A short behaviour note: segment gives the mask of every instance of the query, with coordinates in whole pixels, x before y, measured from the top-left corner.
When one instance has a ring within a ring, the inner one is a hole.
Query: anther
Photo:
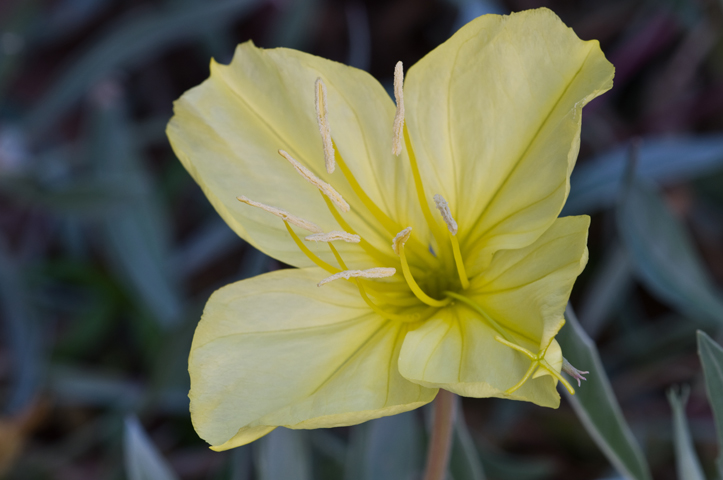
[[[312,222],[303,219],[278,208],[266,205],[252,200],[242,195],[237,197],[237,199],[245,204],[259,208],[280,218],[298,227],[314,233],[323,233],[323,229]]]
[[[401,61],[398,61],[395,67],[394,74],[394,91],[396,103],[396,111],[393,126],[393,144],[392,153],[397,156],[402,152],[403,140],[403,131],[405,112],[403,96],[403,65]]]
[[[326,89],[325,85],[321,78],[317,78],[315,84],[315,106],[316,110],[318,127],[322,138],[324,156],[326,169],[329,174],[333,173],[335,169],[335,155],[328,120]]]
[[[356,278],[381,278],[393,276],[396,272],[395,268],[378,267],[380,268],[373,268],[365,270],[346,270],[330,276],[317,283],[319,287],[334,280]]]
[[[288,161],[304,179],[321,190],[321,192],[333,201],[343,212],[347,212],[350,210],[350,206],[336,190],[329,184],[321,180],[317,177],[307,168],[288,154],[285,150],[278,150],[278,153]]]
[[[395,236],[393,240],[392,247],[393,251],[398,255],[400,254],[399,249],[399,245],[404,246],[406,242],[410,237],[412,229],[411,225],[400,232]]]
[[[458,228],[457,224],[452,215],[448,204],[446,200],[439,194],[435,194],[434,199],[437,208],[440,212],[449,230],[452,235],[456,235]]]
[[[327,233],[319,233],[310,235],[304,238],[307,241],[313,241],[318,242],[320,241],[329,243],[330,242],[337,241],[341,240],[350,243],[359,243],[361,239],[359,235],[351,234],[347,232],[339,231],[331,231]]]
[[[587,380],[583,375],[585,374],[589,374],[589,371],[581,371],[574,367],[567,359],[563,357],[563,361],[562,370],[573,378],[577,380],[579,388],[581,385],[581,380]]]

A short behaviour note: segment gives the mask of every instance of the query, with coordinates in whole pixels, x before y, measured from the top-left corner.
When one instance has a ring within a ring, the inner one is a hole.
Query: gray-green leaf
[[[594,343],[581,327],[571,307],[568,306],[565,315],[567,322],[557,337],[566,358],[577,368],[590,371],[588,379],[576,392],[574,396],[565,393],[577,415],[592,438],[619,473],[629,480],[650,480],[651,476],[647,462],[623,415],[605,372],[596,347]]]
[[[130,415],[125,418],[124,435],[124,459],[126,472],[128,480],[177,480],[177,477],[151,441],[135,415]]]
[[[660,195],[652,185],[631,177],[623,192],[622,199],[617,211],[617,220],[620,236],[639,277],[646,287],[662,301],[692,317],[719,326],[723,324],[723,301],[713,285],[690,237],[684,226],[669,210]]]
[[[703,331],[698,331],[697,335],[698,347],[698,352],[702,365],[704,374],[707,393],[714,415],[719,445],[719,452],[717,460],[717,466],[720,478],[723,478],[723,349],[715,342]]]
[[[685,413],[685,406],[687,403],[689,391],[687,388],[682,391],[678,392],[673,389],[669,390],[667,394],[673,413],[673,434],[675,449],[676,465],[677,475],[679,480],[706,480],[696,454],[690,433],[687,420]]]

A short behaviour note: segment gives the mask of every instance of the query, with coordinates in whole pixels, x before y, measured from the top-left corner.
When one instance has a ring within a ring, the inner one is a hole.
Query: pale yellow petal
[[[530,379],[514,393],[508,394],[504,392],[513,386],[523,377],[530,366],[530,359],[519,352],[499,343],[494,338],[498,334],[471,310],[461,305],[440,309],[435,316],[407,334],[402,347],[399,360],[400,373],[409,380],[430,388],[443,388],[463,396],[476,397],[497,397],[528,401],[543,406],[556,408],[559,404],[559,396],[555,390],[556,380],[548,375]],[[536,350],[537,345],[521,337],[513,336],[521,346]]]
[[[311,263],[290,240],[282,222],[262,211],[249,210],[234,199],[240,195],[289,211],[321,226],[326,232],[340,227],[330,214],[317,188],[305,181],[288,162],[276,154],[279,149],[286,151],[319,178],[333,186],[351,206],[351,211],[342,215],[361,236],[386,253],[393,234],[384,230],[353,193],[339,168],[332,174],[326,173],[322,142],[317,123],[315,103],[315,81],[320,77],[326,84],[328,123],[336,146],[363,189],[381,210],[401,224],[421,224],[417,238],[424,239],[426,230],[418,219],[422,215],[415,203],[414,189],[403,188],[411,176],[405,154],[398,158],[391,154],[391,135],[395,106],[381,85],[367,73],[338,63],[293,50],[283,49],[262,50],[248,42],[239,46],[230,65],[226,66],[211,62],[211,78],[184,94],[174,105],[174,115],[166,130],[176,154],[223,218],[239,235],[264,252],[291,265],[308,267]],[[353,245],[338,245],[338,249],[351,268],[375,266],[362,249]],[[327,245],[312,245],[308,247],[330,263],[334,261]]]
[[[360,297],[357,289],[350,282],[335,282],[321,289],[315,284],[326,275],[322,269],[310,269],[278,271],[226,286],[213,294],[206,307],[195,334],[189,359],[191,413],[194,426],[201,437],[217,449],[231,448],[252,441],[276,427],[307,428],[348,425],[416,408],[432,400],[437,392],[406,380],[397,372],[397,358],[406,330],[406,324],[386,321],[374,314]]]
[[[477,18],[462,28],[449,40],[426,56],[409,70],[404,89],[407,124],[427,190],[444,195],[459,226],[461,248],[469,275],[473,276],[484,270],[497,250],[523,247],[532,243],[550,226],[561,210],[569,190],[569,177],[579,149],[582,106],[611,87],[614,70],[601,51],[597,41],[582,41],[548,9],[537,9],[505,16],[487,15]]]
[[[472,281],[468,294],[491,316],[530,334],[541,343],[537,347],[547,345],[564,323],[563,316],[574,282],[587,263],[588,255],[586,244],[590,219],[586,216],[558,218],[547,231],[531,245],[522,249],[498,251],[487,270]]]

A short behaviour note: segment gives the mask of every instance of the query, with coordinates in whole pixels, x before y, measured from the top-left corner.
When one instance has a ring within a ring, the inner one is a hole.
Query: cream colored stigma
[[[259,208],[280,218],[289,223],[313,233],[323,233],[323,229],[314,223],[291,214],[281,209],[263,204],[252,200],[242,195],[237,197],[237,199],[245,204]]]
[[[576,379],[579,387],[581,386],[581,380],[586,380],[586,378],[582,375],[589,374],[589,371],[581,371],[574,367],[567,359],[563,357],[563,363],[562,370],[573,378]]]
[[[317,283],[319,287],[329,282],[341,279],[360,278],[381,278],[393,276],[396,272],[395,268],[378,267],[365,270],[346,270],[330,276]]]
[[[396,103],[396,111],[393,126],[393,142],[392,153],[397,156],[401,154],[403,143],[403,131],[405,112],[403,94],[403,65],[401,61],[398,61],[395,67],[394,74],[394,91]]]
[[[392,247],[393,251],[398,255],[400,254],[399,249],[400,243],[402,247],[410,237],[412,229],[411,225],[400,232],[395,236],[393,240]]]
[[[440,212],[447,226],[449,231],[452,235],[456,235],[458,230],[458,226],[452,215],[448,204],[446,200],[439,194],[435,194],[434,199],[437,208]]]
[[[335,169],[335,155],[328,119],[326,87],[321,78],[317,78],[315,84],[315,105],[317,116],[317,120],[318,126],[322,139],[324,156],[326,169],[329,174],[333,173]]]
[[[339,231],[331,231],[327,233],[319,233],[310,235],[304,238],[306,241],[323,242],[344,241],[350,243],[359,243],[361,239],[359,235],[351,234],[347,232]]]
[[[315,186],[344,212],[348,212],[350,210],[350,206],[336,190],[329,184],[321,180],[317,177],[307,168],[288,154],[285,150],[279,150],[278,153],[288,161],[296,170],[300,175],[310,183]]]

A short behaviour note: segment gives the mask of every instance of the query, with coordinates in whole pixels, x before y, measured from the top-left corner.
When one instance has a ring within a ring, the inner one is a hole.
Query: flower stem
[[[454,420],[456,411],[457,399],[454,394],[441,388],[434,402],[434,416],[431,436],[428,449],[427,459],[424,480],[441,480],[445,479],[451,448]]]

